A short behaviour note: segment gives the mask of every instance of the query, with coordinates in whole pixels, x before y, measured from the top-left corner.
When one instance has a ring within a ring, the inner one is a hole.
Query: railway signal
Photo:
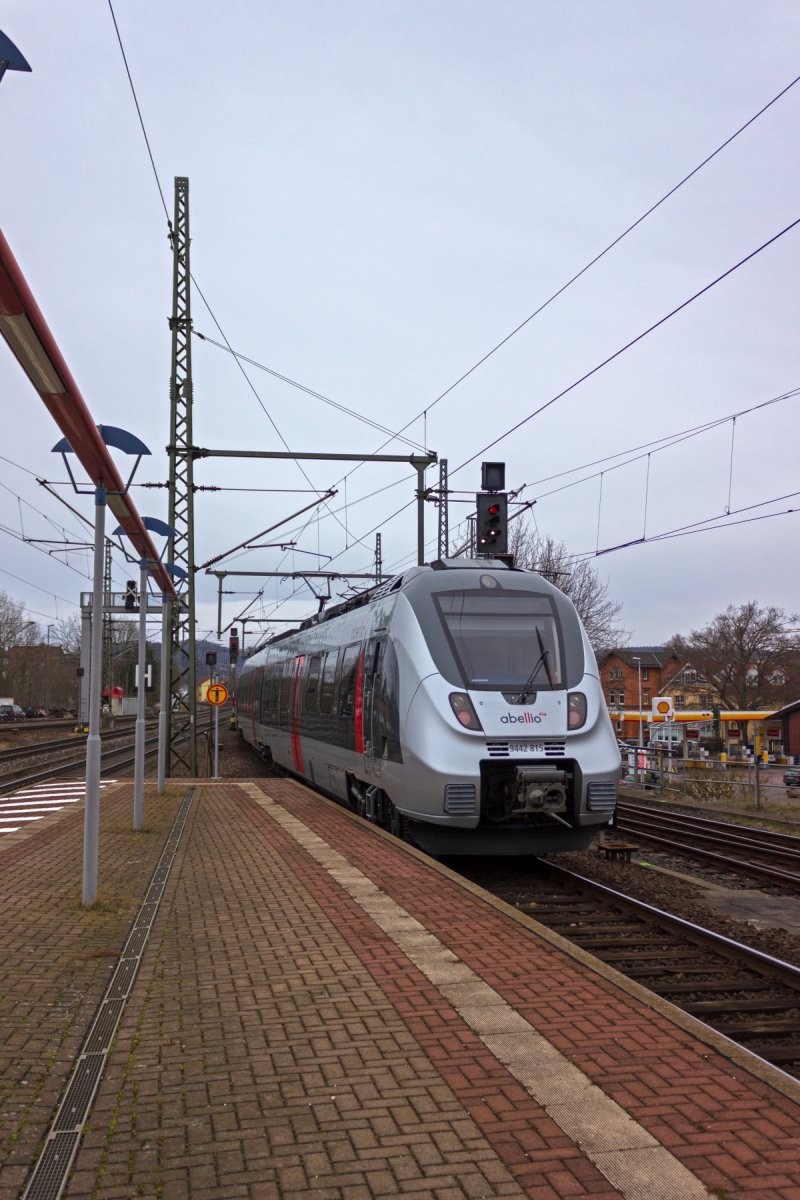
[[[239,636],[237,628],[232,628],[230,632],[229,643],[229,659],[230,663],[235,663],[238,661],[239,647]]]
[[[479,556],[492,556],[507,553],[507,494],[499,492],[482,492],[476,494],[477,516],[477,552]]]

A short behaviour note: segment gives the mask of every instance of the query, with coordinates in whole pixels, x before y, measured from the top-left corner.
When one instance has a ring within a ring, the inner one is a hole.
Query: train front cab
[[[620,759],[602,695],[594,656],[571,601],[532,572],[510,572],[486,563],[463,564],[459,559],[458,568],[421,578],[408,591],[421,636],[435,668],[417,689],[404,719],[404,746],[410,835],[431,853],[526,854],[585,848],[607,823],[615,805]],[[424,647],[416,646],[415,657],[419,663]],[[399,642],[407,644],[412,638],[408,630]]]

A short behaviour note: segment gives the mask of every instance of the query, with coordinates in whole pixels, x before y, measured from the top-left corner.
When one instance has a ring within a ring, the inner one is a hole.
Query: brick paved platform
[[[128,998],[62,1194],[74,1198],[249,1198],[462,1200],[466,1197],[594,1198],[800,1200],[800,1088],[591,958],[444,869],[287,780],[203,782],[194,789],[161,896]],[[98,1006],[113,976],[176,816],[191,789],[174,783],[162,798],[146,792],[144,833],[131,832],[132,787],[122,783],[102,795],[99,902],[90,913],[81,909],[82,812],[57,813],[0,843],[0,1101],[0,1198],[22,1196],[43,1144],[51,1147],[54,1115]]]

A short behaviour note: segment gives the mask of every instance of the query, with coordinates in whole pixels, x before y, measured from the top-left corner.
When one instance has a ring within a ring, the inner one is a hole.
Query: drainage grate
[[[58,1200],[78,1146],[79,1134],[75,1132],[51,1134],[37,1164],[35,1175],[25,1193],[26,1200]]]
[[[107,999],[103,1001],[92,1025],[84,1046],[85,1053],[105,1051],[110,1047],[117,1025],[125,1004],[125,998],[113,1000]]]
[[[150,882],[146,899],[134,923],[124,951],[93,1020],[43,1148],[21,1200],[58,1200],[64,1189],[94,1097],[107,1061],[107,1055],[140,963],[149,931],[158,909],[152,894],[157,891],[159,900],[167,880],[194,795],[190,790],[181,804],[168,839]],[[139,949],[132,953],[133,942]]]
[[[129,957],[136,956],[140,954],[147,940],[149,932],[149,926],[142,925],[135,927],[128,940],[124,948],[123,953],[124,957]]]
[[[105,1052],[82,1055],[73,1071],[72,1077],[66,1094],[61,1104],[53,1126],[56,1132],[65,1132],[71,1130],[79,1131],[88,1113],[105,1061]]]
[[[129,994],[139,963],[139,956],[119,961],[107,990],[108,998],[116,998],[125,997]]]
[[[134,928],[138,928],[142,926],[150,926],[157,910],[157,904],[153,903],[145,902],[142,907],[136,920]]]

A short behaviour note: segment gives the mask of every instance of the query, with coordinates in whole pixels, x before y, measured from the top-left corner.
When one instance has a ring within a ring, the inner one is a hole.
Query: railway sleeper
[[[730,999],[726,1000],[720,999],[698,1001],[694,1002],[690,1001],[684,1005],[685,1010],[694,1015],[700,1015],[753,1012],[781,1012],[792,1011],[792,1004],[791,1000],[777,998],[773,999]]]

